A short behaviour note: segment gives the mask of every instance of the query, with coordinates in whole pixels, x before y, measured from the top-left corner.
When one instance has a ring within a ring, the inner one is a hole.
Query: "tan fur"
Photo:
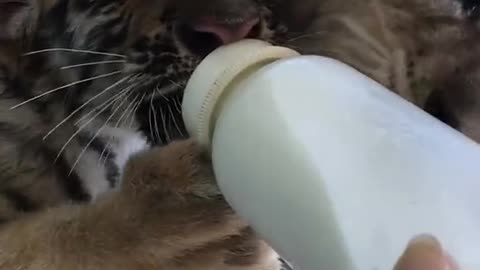
[[[0,269],[25,269],[44,270],[63,269],[76,270],[103,269],[107,270],[138,269],[256,269],[272,270],[280,268],[276,256],[267,255],[272,251],[247,228],[245,223],[235,215],[222,198],[217,196],[218,192],[208,165],[208,159],[202,157],[200,149],[190,141],[173,143],[164,149],[157,149],[140,156],[130,163],[126,171],[124,186],[122,190],[98,202],[93,206],[66,206],[53,208],[44,213],[21,218],[3,227],[0,236]],[[95,228],[95,233],[91,232],[91,228]]]
[[[418,52],[431,52],[440,44],[448,42],[447,38],[455,38],[463,32],[464,22],[459,16],[459,6],[450,1],[406,0],[380,0],[350,1],[326,1],[318,6],[316,18],[310,26],[305,35],[294,39],[288,44],[304,52],[330,56],[349,64],[418,105],[422,105],[425,97],[423,93],[418,93],[416,89],[412,89],[412,82],[422,79],[422,77],[433,78],[436,67],[425,64],[432,59],[422,59]],[[413,78],[409,76],[412,71]]]

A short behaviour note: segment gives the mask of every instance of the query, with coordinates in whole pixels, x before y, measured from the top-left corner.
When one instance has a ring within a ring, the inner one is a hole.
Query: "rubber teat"
[[[198,143],[209,148],[211,140],[212,117],[216,103],[220,98],[223,92],[238,75],[252,66],[262,63],[269,63],[278,59],[300,55],[298,53],[290,49],[284,47],[274,46],[269,43],[263,41],[262,40],[245,40],[218,48],[206,57],[200,64],[193,73],[186,87],[182,104],[183,117],[188,132]]]

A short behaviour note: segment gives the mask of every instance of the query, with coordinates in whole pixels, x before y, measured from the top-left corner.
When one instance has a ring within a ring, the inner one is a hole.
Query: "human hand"
[[[406,250],[397,263],[394,270],[460,270],[454,261],[452,257],[445,253],[442,249],[441,245],[438,240],[431,236],[420,236],[413,239],[408,246]]]

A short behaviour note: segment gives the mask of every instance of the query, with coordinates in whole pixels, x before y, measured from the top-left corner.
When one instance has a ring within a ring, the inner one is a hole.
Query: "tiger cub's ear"
[[[0,41],[13,40],[18,38],[26,31],[27,27],[27,22],[30,15],[32,9],[29,1],[33,0],[0,0]]]

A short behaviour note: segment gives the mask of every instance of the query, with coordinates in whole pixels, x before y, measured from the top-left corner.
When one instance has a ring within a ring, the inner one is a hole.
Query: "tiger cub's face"
[[[288,15],[291,3],[283,0],[119,0],[7,0],[0,3],[0,35],[0,39],[18,36],[28,40],[26,48],[25,69],[35,80],[32,92],[21,98],[26,100],[50,90],[74,83],[67,89],[43,96],[35,102],[64,104],[66,114],[75,112],[77,119],[97,108],[106,108],[98,117],[110,126],[121,128],[142,128],[153,143],[163,143],[170,139],[185,135],[184,128],[181,122],[179,103],[187,80],[194,69],[207,54],[219,46],[247,38],[257,38],[280,44],[288,35],[286,18],[295,18]],[[122,113],[132,117],[121,117]],[[47,74],[50,79],[43,79]]]

